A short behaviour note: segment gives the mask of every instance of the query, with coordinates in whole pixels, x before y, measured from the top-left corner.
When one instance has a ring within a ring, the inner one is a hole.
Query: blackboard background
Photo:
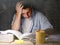
[[[22,0],[24,1],[30,4],[34,7],[41,12],[45,14],[45,15],[49,20],[53,26],[56,33],[60,33],[60,0]],[[11,28],[11,24],[13,16],[14,15],[16,2],[21,1],[21,0],[0,0],[0,30],[4,30],[9,29]]]

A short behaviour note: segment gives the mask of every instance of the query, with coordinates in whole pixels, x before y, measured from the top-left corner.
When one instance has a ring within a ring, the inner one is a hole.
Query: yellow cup
[[[45,35],[46,37],[45,31],[41,30],[37,30],[36,33],[36,43],[44,43],[45,41]]]

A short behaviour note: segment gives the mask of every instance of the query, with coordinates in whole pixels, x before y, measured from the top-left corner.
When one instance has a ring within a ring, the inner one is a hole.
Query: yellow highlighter
[[[15,40],[15,43],[18,44],[23,44],[24,42],[24,40]]]

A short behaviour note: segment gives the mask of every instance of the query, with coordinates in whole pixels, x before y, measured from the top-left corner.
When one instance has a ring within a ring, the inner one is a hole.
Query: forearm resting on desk
[[[11,27],[12,30],[19,30],[20,28],[20,20],[21,16],[17,14],[16,13],[15,20],[14,18],[13,23]]]

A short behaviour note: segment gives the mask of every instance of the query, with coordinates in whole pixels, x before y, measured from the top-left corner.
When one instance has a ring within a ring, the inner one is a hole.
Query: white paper
[[[50,41],[60,41],[60,34],[55,34],[57,35],[50,35],[46,38]]]
[[[21,32],[14,30],[8,30],[4,31],[0,31],[1,34],[7,34],[12,33],[14,35],[20,40],[27,36],[31,35],[31,33],[27,33],[23,34]]]

